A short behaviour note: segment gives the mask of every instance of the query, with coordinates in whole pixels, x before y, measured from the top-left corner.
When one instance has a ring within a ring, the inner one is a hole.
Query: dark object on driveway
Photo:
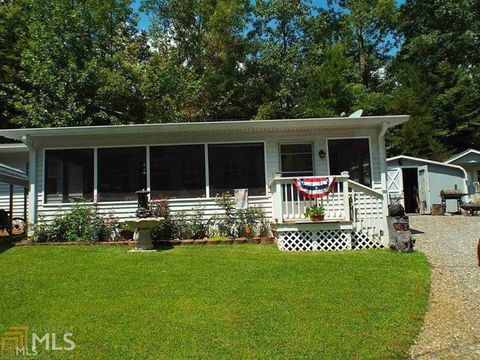
[[[478,265],[480,268],[480,238],[477,245],[477,253]]]
[[[472,216],[477,214],[480,210],[480,204],[476,204],[470,203],[468,204],[464,204],[460,205],[460,208],[466,211],[469,211]]]
[[[414,244],[409,227],[409,221],[408,216],[405,215],[405,210],[401,204],[395,204],[390,206],[389,207],[389,217],[388,215],[387,220],[389,231],[389,245],[391,249],[396,251],[403,252],[409,252],[413,251]]]

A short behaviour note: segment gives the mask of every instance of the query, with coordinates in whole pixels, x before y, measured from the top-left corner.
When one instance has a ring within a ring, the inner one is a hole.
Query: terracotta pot
[[[324,220],[324,215],[312,215],[311,217],[310,215],[310,220],[313,222],[319,222]]]
[[[245,229],[245,233],[247,238],[250,238],[252,234],[252,229],[250,225],[247,225]]]

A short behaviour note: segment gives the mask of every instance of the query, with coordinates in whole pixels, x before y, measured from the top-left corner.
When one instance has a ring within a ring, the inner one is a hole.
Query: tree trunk
[[[366,54],[364,40],[362,30],[363,29],[359,28],[357,30],[357,39],[359,51],[359,60],[360,72],[362,80],[363,85],[367,88],[369,87],[369,76],[370,78],[369,70],[367,64]]]

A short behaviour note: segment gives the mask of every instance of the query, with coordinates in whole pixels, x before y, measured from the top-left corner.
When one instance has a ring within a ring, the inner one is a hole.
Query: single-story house
[[[432,204],[441,204],[441,200],[440,191],[448,189],[457,189],[464,193],[467,193],[466,176],[464,169],[457,165],[443,163],[430,160],[402,155],[393,157],[387,159],[387,182],[390,202],[400,202],[405,208],[407,213],[412,213],[431,214]],[[458,210],[455,202],[447,201],[447,212],[453,212]]]
[[[189,210],[196,206],[204,209],[206,217],[220,211],[215,202],[216,194],[237,189],[248,189],[248,204],[265,210],[282,250],[314,250],[374,247],[385,245],[388,238],[386,222],[387,206],[387,194],[385,136],[387,130],[408,120],[408,116],[381,116],[209,122],[13,129],[0,130],[0,135],[12,140],[22,141],[28,149],[28,170],[30,182],[28,222],[47,221],[57,213],[72,206],[77,201],[96,203],[100,210],[112,212],[120,218],[134,217],[137,207],[135,191],[142,189],[149,190],[151,199],[168,197],[173,211]],[[313,201],[304,197],[293,184],[297,178],[310,179],[320,176],[328,178],[330,184],[334,183],[333,192],[327,196],[313,200],[325,206],[325,222],[313,223],[304,217],[304,211]]]
[[[475,194],[476,190],[474,184],[480,182],[480,151],[473,149],[468,149],[460,153],[445,161],[446,164],[458,165],[465,169],[467,175],[468,193],[472,195]]]

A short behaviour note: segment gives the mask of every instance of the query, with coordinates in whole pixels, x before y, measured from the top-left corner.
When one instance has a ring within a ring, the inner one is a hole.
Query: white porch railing
[[[325,220],[350,221],[350,217],[348,191],[348,175],[335,176],[336,180],[335,186],[332,192],[326,197],[315,199],[309,199],[299,192],[293,182],[294,177],[274,177],[270,185],[273,203],[273,215],[274,221],[280,223],[288,222],[309,221],[304,215],[307,208],[313,204],[317,204],[323,206],[325,210]],[[307,179],[312,177],[303,177]]]
[[[304,213],[309,206],[316,204],[323,206],[325,210],[325,221],[351,222],[355,231],[360,232],[370,237],[380,238],[386,231],[386,222],[383,197],[382,193],[349,179],[348,172],[341,175],[333,176],[337,180],[333,190],[328,196],[317,199],[309,199],[300,193],[293,182],[294,177],[287,177],[275,176],[270,185],[273,204],[273,218],[276,223],[298,223],[309,222]]]

